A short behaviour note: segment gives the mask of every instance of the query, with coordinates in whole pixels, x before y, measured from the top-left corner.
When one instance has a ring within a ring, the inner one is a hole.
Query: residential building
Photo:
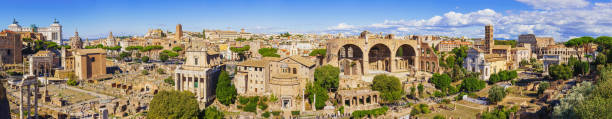
[[[453,40],[449,41],[442,41],[439,43],[437,48],[439,52],[449,52],[453,50],[454,48],[458,48],[463,46],[467,46],[468,47],[472,46],[472,43],[470,42],[458,40]]]
[[[236,68],[236,74],[234,77],[234,83],[236,87],[238,94],[247,96],[251,96],[262,95],[266,93],[269,76],[270,76],[268,64],[271,61],[263,60],[248,60],[239,63]]]

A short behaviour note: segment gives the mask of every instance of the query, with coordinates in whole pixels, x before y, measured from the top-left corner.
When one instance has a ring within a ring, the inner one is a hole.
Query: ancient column
[[[19,88],[20,96],[20,102],[19,106],[20,114],[19,112],[20,118],[20,119],[24,119],[23,114],[23,107],[24,109],[23,105],[24,107],[23,103],[24,105],[24,99],[23,101],[24,96],[23,95],[24,91],[22,87],[24,86],[22,85],[17,88]]]

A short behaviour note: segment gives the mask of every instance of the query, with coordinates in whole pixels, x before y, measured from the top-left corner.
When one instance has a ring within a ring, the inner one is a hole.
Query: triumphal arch
[[[339,67],[341,71],[345,75],[365,75],[373,73],[400,72],[415,72],[419,70],[419,59],[420,43],[418,40],[398,39],[392,38],[395,37],[391,34],[385,36],[369,34],[366,30],[357,38],[341,38],[328,40],[327,44],[327,50],[325,62],[328,64]]]

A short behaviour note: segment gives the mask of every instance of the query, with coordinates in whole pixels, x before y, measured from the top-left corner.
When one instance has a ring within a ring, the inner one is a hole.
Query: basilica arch
[[[364,74],[363,69],[363,51],[359,46],[352,44],[347,44],[339,48],[337,55],[338,53],[338,65],[340,69],[340,71],[346,75],[359,75]]]
[[[339,67],[344,75],[361,75],[379,72],[407,72],[416,71],[420,69],[420,50],[419,44],[417,40],[391,39],[375,39],[353,38],[341,38],[339,39],[329,39],[326,44],[327,54],[324,61],[324,64],[328,64],[334,66]]]
[[[370,70],[375,70],[386,71],[391,72],[391,52],[389,47],[383,44],[376,44],[369,49],[368,56],[368,64],[370,68]]]
[[[413,67],[414,69],[416,58],[417,58],[415,48],[407,44],[402,44],[397,50],[395,54],[396,54],[394,61],[398,64],[396,66],[395,64],[396,70],[403,71],[407,71],[412,69]]]

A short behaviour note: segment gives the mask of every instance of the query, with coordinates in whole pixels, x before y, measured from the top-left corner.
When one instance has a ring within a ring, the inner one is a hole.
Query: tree
[[[478,91],[486,87],[486,83],[485,82],[474,77],[469,77],[464,80],[463,81],[460,85],[461,85],[461,90],[465,91],[470,92]]]
[[[386,101],[395,101],[401,99],[405,93],[402,87],[402,84],[397,77],[384,74],[379,74],[381,75],[376,75],[373,80],[372,86],[372,90],[375,90],[380,92],[381,94],[381,98]]]
[[[422,95],[424,91],[424,85],[423,87],[422,83],[418,83],[420,84],[417,86],[418,91],[420,96],[422,96]]]
[[[496,103],[503,100],[503,99],[506,95],[506,92],[504,88],[500,86],[495,86],[493,87],[489,90],[488,99],[490,102],[495,103]]]
[[[163,61],[161,62],[166,62],[169,58],[168,54],[167,53],[163,53],[163,52],[159,54],[159,60]]]
[[[552,65],[548,67],[549,74],[552,78],[556,80],[561,79],[566,80],[572,77],[573,71],[569,66],[563,65]]]
[[[314,75],[316,84],[317,84],[331,92],[336,90],[338,88],[339,84],[339,75],[340,71],[338,67],[336,67],[329,65],[324,65],[326,66],[319,67],[315,69],[315,71]]]
[[[147,118],[154,119],[159,119],[163,118],[165,119],[170,118],[177,119],[175,118],[188,119],[197,118],[199,114],[199,105],[195,97],[197,97],[193,93],[186,91],[178,92],[180,91],[166,91],[164,90],[159,92],[155,95],[151,101],[149,106],[150,106],[149,110],[147,114]]]
[[[410,91],[410,96],[414,98],[416,98],[416,90],[415,86],[412,86],[410,89],[411,93]]]
[[[233,104],[236,99],[237,93],[237,91],[235,87],[231,82],[231,80],[228,73],[225,71],[221,71],[220,75],[219,75],[216,89],[217,99],[218,101],[227,106],[228,105]]]
[[[290,37],[292,35],[288,32],[284,33],[281,33],[280,36],[283,37]]]
[[[583,82],[579,85],[575,86],[570,89],[570,93],[563,97],[563,98],[559,99],[559,104],[555,105],[553,108],[552,116],[555,118],[562,119],[566,119],[579,118],[576,116],[578,116],[575,110],[574,111],[574,107],[585,100],[593,91],[595,87],[591,82]]]
[[[174,47],[173,46],[172,51],[177,52],[179,52],[183,50],[183,49],[184,48],[180,47],[176,46],[178,47]]]
[[[149,57],[148,56],[144,56],[141,58],[142,62],[147,63],[149,62]]]
[[[125,52],[121,52],[119,55],[119,59],[123,59],[121,60],[126,59],[130,59],[131,57],[131,53]]]
[[[325,107],[325,103],[328,99],[329,98],[327,92],[328,94],[327,90],[319,85],[308,83],[306,89],[306,93],[308,94],[308,98],[312,105],[313,101],[315,104],[314,104],[316,109],[322,109]],[[315,96],[316,94],[316,98]]]
[[[583,37],[571,39],[563,44],[567,47],[574,47],[575,50],[578,51],[579,46],[580,47],[583,47],[584,45],[596,40],[591,37],[585,36]],[[576,56],[580,59],[582,59],[578,52],[576,52]]]
[[[546,89],[548,89],[550,87],[550,83],[546,82],[541,82],[543,83],[539,84],[537,92],[538,95],[542,95]]]
[[[275,48],[260,48],[258,51],[258,53],[262,55],[264,57],[279,57],[281,56],[277,54],[277,49]]]
[[[449,87],[452,80],[448,75],[449,74],[441,74],[443,75],[436,73],[434,74],[433,75],[430,81],[430,82],[434,84],[437,89],[444,91],[446,91],[448,87]]]
[[[325,56],[326,54],[326,49],[313,49],[315,50],[311,50],[313,51],[309,53],[309,56],[316,56],[320,55],[321,56]]]

